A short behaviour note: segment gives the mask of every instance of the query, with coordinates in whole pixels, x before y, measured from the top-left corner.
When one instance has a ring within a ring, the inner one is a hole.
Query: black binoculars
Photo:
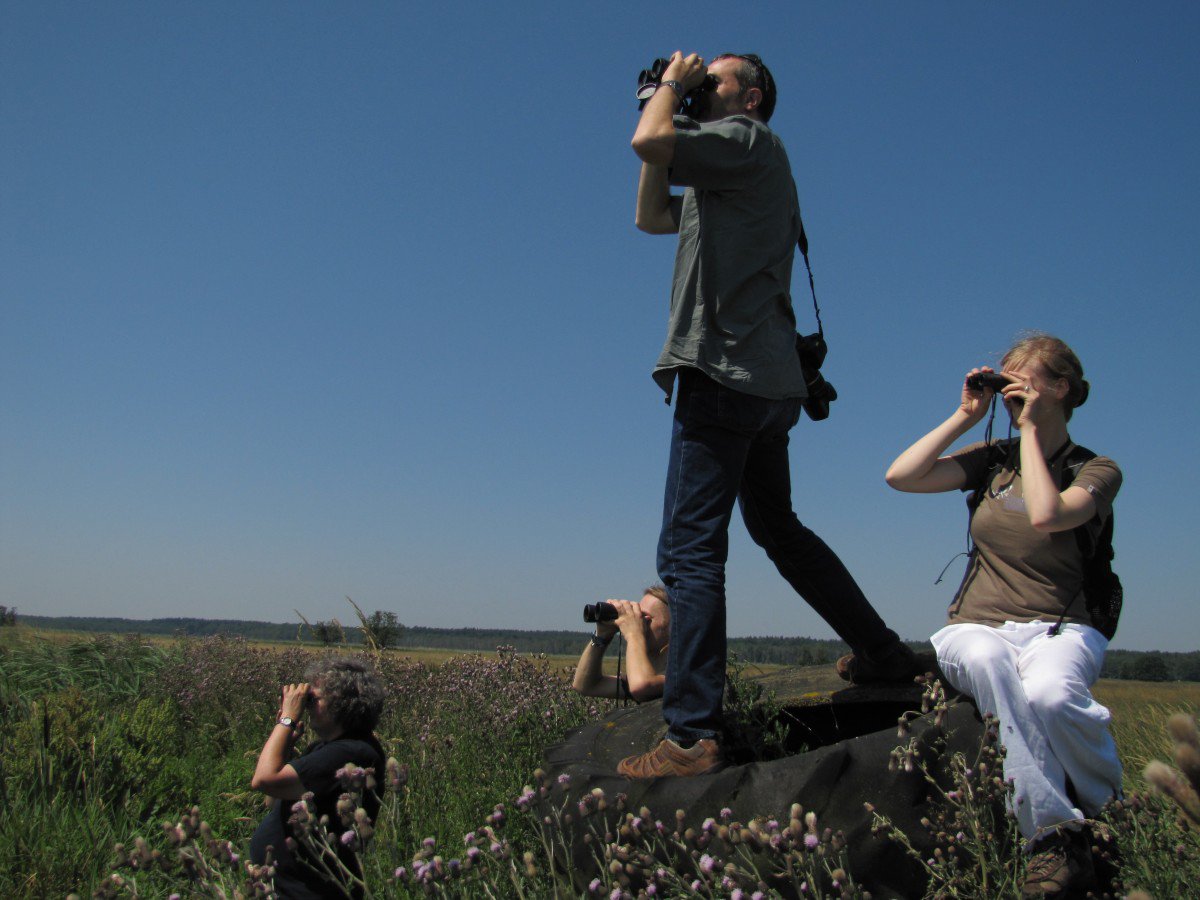
[[[604,601],[593,604],[585,605],[583,612],[583,619],[585,623],[590,623],[611,621],[615,621],[618,616],[618,611],[616,606],[610,603]]]

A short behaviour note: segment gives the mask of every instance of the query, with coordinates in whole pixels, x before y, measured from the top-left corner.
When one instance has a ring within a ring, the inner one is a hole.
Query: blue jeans
[[[899,638],[887,628],[835,553],[817,535],[800,523],[792,508],[788,451],[789,433],[802,411],[800,399],[772,400],[725,388],[693,368],[680,369],[658,557],[658,572],[670,595],[671,627],[663,706],[670,739],[687,741],[719,736],[726,664],[725,566],[728,555],[728,528],[736,499],[748,531],[791,585],[855,652],[871,655],[894,645]]]

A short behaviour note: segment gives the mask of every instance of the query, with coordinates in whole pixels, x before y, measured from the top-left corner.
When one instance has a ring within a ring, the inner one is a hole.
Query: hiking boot
[[[652,750],[646,753],[625,758],[618,765],[617,770],[620,775],[632,779],[646,779],[667,776],[692,776],[714,773],[724,768],[726,764],[719,745],[714,739],[699,739],[691,748],[685,749],[671,739],[664,739]]]
[[[1036,850],[1027,862],[1021,896],[1028,898],[1048,897],[1053,898],[1066,897],[1071,891],[1081,889],[1094,881],[1094,867],[1088,834],[1084,831],[1062,830],[1051,835],[1038,845]]]
[[[839,658],[835,665],[838,675],[844,680],[854,685],[891,682],[910,682],[925,672],[926,666],[914,651],[905,644],[899,643],[878,658],[871,658],[850,653]]]

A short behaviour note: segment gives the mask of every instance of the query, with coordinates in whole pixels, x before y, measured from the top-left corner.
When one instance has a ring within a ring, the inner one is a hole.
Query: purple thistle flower
[[[701,870],[708,874],[712,873],[715,867],[715,861],[711,855],[703,854],[700,860],[700,866]]]
[[[819,837],[815,834],[809,833],[804,836],[804,845],[809,850],[813,850],[819,845],[820,841]]]
[[[352,847],[356,840],[357,836],[353,829],[351,829],[346,831],[341,835],[340,840],[343,846]]]
[[[402,866],[395,869],[394,878],[398,880],[403,880],[407,875],[407,871],[405,867]]]
[[[590,893],[599,893],[602,887],[602,883],[598,878],[594,878],[589,884],[588,889]]]
[[[423,839],[422,844],[425,847],[431,849],[436,846],[436,840],[431,836]]]

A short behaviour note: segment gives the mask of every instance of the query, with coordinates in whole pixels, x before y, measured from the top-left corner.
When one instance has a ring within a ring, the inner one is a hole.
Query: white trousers
[[[1038,621],[1030,623],[1006,622],[1001,628],[977,624],[948,624],[931,637],[941,669],[952,686],[974,698],[981,713],[991,713],[999,719],[1000,739],[1005,750],[1004,775],[1014,786],[1013,804],[1022,835],[1029,840],[1056,826],[1096,814],[1109,798],[1120,793],[1122,769],[1109,727],[1111,712],[1093,699],[1089,689],[1100,673],[1108,641],[1094,627],[1064,623],[1059,635],[1049,636],[1050,623]],[[1075,807],[1067,793],[1068,779],[1081,808]]]

